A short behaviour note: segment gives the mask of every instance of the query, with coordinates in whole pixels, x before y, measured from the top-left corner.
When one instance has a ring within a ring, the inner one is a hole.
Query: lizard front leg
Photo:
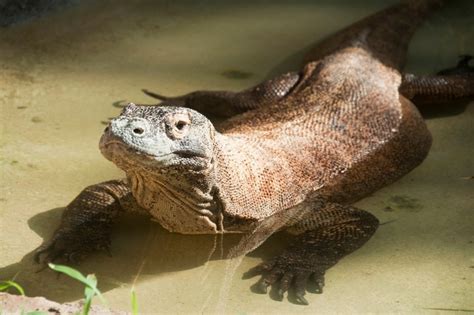
[[[182,106],[194,109],[205,114],[210,114],[226,118],[279,100],[289,94],[299,81],[300,75],[294,72],[290,72],[269,80],[263,82],[253,87],[239,92],[225,91],[196,91],[185,95],[174,97],[167,97],[144,89],[143,92],[152,97],[162,101],[161,105]]]
[[[76,262],[82,259],[89,253],[98,250],[108,250],[110,243],[110,235],[112,224],[121,213],[132,210],[143,211],[138,205],[132,196],[129,185],[123,180],[113,180],[87,187],[66,207],[62,215],[60,226],[55,231],[52,238],[41,245],[35,252],[34,258],[37,263],[42,261],[46,263],[60,259],[68,261]]]
[[[263,274],[262,278],[255,285],[256,292],[266,293],[268,285],[278,285],[277,295],[281,299],[290,288],[294,290],[294,295],[298,304],[309,304],[304,297],[308,281],[312,281],[315,293],[321,293],[324,285],[324,275],[326,271],[337,263],[340,259],[354,251],[366,243],[377,229],[379,222],[372,214],[354,207],[337,204],[326,204],[323,208],[312,211],[297,223],[289,228],[288,232],[298,234],[293,244],[288,247],[282,254],[249,270],[245,275],[246,278],[259,274]]]

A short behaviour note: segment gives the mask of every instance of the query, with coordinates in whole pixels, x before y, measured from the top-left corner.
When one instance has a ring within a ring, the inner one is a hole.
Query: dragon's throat
[[[220,233],[220,228],[217,217],[210,209],[212,208],[212,198],[209,194],[195,193],[190,193],[189,189],[185,190],[174,187],[169,183],[160,180],[147,178],[139,173],[128,174],[128,176],[132,189],[132,193],[139,205],[150,212],[154,219],[170,232],[176,232],[184,234],[211,234]]]

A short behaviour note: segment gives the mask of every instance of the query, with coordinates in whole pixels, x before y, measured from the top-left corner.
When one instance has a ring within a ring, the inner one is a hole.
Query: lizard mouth
[[[138,160],[142,163],[147,161],[156,163],[159,162],[170,162],[175,158],[181,160],[194,159],[205,163],[209,158],[202,153],[184,149],[166,152],[161,154],[152,154],[135,147],[131,146],[125,142],[119,137],[112,134],[106,131],[100,139],[99,147],[102,153],[107,159],[112,160],[118,154],[121,156],[125,155],[128,160]]]
[[[134,148],[126,143],[120,138],[114,135],[108,133],[104,133],[99,142],[99,147],[102,153],[107,159],[112,160],[113,156],[120,152],[128,156],[137,156],[141,159],[148,159],[155,160],[169,156],[171,156],[174,152],[170,152],[157,155],[155,154],[150,154],[139,149]]]

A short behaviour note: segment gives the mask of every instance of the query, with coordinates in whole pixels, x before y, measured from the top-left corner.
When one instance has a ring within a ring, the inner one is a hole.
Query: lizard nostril
[[[133,129],[133,133],[138,134],[143,134],[144,130],[145,129],[141,128],[138,127]]]

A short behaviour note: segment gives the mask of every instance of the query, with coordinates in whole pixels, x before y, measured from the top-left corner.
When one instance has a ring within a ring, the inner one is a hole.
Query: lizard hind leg
[[[414,102],[417,106],[427,104],[443,103],[461,100],[474,100],[474,66],[470,66],[469,63],[474,57],[470,55],[461,55],[459,61],[455,67],[443,70],[434,75],[416,75],[408,73],[403,74],[399,92]]]
[[[266,105],[279,100],[288,95],[298,83],[300,78],[299,74],[294,72],[290,72],[262,82],[255,86],[238,92],[228,91],[209,91],[201,90],[192,92],[181,96],[169,97],[144,89],[142,91],[149,96],[157,99],[161,101],[160,105],[167,106],[182,106],[191,108],[205,114],[226,118]]]
[[[371,238],[380,223],[371,213],[352,207],[336,204],[327,204],[322,208],[311,212],[298,222],[289,228],[288,232],[298,234],[294,242],[282,253],[269,261],[264,262],[248,271],[243,277],[248,278],[261,273],[261,279],[254,285],[253,290],[259,293],[266,293],[269,286],[277,287],[277,298],[281,300],[286,292],[289,291],[289,300],[297,304],[309,304],[305,297],[306,291],[317,293],[322,293],[324,282],[324,273],[342,258],[359,248]]]

